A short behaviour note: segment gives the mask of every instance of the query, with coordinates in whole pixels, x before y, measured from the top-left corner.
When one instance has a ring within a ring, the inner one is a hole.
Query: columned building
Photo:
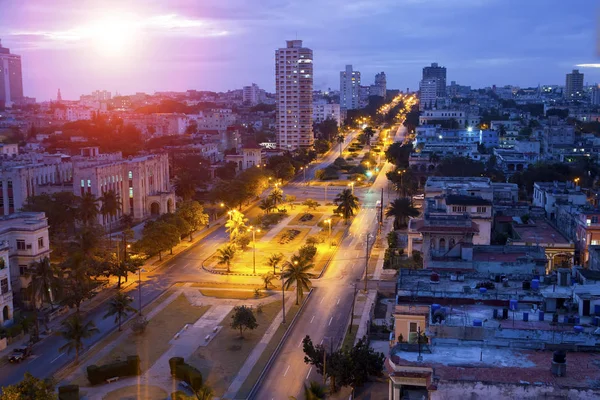
[[[277,130],[276,141],[279,149],[292,151],[302,148],[312,148],[314,141],[312,126],[313,68],[313,53],[311,49],[302,46],[302,40],[288,40],[285,48],[277,49],[275,54],[276,68],[276,118]]]

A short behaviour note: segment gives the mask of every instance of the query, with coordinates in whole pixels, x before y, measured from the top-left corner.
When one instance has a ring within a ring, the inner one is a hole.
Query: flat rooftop
[[[525,242],[534,244],[538,243],[542,244],[565,245],[570,245],[569,240],[547,222],[542,219],[536,219],[533,224],[513,223],[513,229],[520,239],[514,239],[518,242]],[[517,219],[513,218],[514,222],[519,222]]]

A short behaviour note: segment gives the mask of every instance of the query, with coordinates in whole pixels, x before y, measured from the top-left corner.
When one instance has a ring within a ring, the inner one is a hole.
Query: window
[[[409,332],[413,333],[414,331],[416,334],[417,330],[417,323],[415,322],[410,322],[409,328]]]
[[[453,206],[452,209],[453,212],[466,212],[466,206]]]
[[[26,265],[19,265],[19,271],[21,276],[22,276],[27,274],[28,268]]]
[[[38,248],[44,248],[44,239],[43,237],[39,237],[38,240]]]
[[[16,242],[17,250],[25,250],[26,248],[25,241],[23,240],[18,239]]]
[[[487,209],[487,207],[477,207],[477,213],[486,213]]]
[[[1,280],[0,281],[0,293],[3,294],[8,293],[9,291],[8,280],[9,279],[5,278]]]

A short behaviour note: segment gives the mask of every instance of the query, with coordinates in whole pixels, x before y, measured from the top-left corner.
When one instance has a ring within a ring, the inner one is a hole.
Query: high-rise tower
[[[277,49],[275,54],[276,70],[276,87],[277,111],[276,115],[277,131],[276,139],[278,148],[291,151],[301,148],[309,148],[313,146],[314,138],[312,127],[313,56],[312,49],[302,47],[302,40],[288,40],[286,47]]]
[[[346,65],[345,70],[340,72],[340,104],[341,108],[348,110],[359,108],[359,93],[361,81],[360,71],[353,71],[352,65]]]
[[[0,102],[8,106],[12,106],[13,103],[23,98],[22,68],[21,67],[21,56],[13,54],[11,54],[9,49],[2,46],[0,41]]]
[[[432,63],[431,66],[425,67],[423,68],[422,77],[422,81],[430,81],[435,79],[437,83],[436,96],[439,97],[446,97],[446,68],[440,66],[436,63]]]

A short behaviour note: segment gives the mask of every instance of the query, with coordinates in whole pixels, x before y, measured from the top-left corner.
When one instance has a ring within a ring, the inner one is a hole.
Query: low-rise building
[[[341,126],[341,120],[340,105],[331,103],[313,103],[313,123],[321,123],[327,119],[331,119],[337,122],[338,127]]]
[[[584,205],[587,201],[587,197],[579,188],[574,186],[571,182],[559,182],[556,181],[552,182],[534,182],[533,205],[536,206],[541,207],[545,209],[547,217],[552,220],[556,220],[556,203],[564,203],[576,205]]]
[[[8,324],[12,323],[14,311],[13,296],[10,271],[10,258],[9,260],[10,248],[8,242],[0,242],[0,328]]]
[[[477,115],[471,115],[464,111],[460,110],[447,110],[425,110],[421,112],[419,119],[420,125],[426,125],[441,121],[448,121],[455,120],[459,127],[462,128],[475,127],[479,125],[480,117]]]

